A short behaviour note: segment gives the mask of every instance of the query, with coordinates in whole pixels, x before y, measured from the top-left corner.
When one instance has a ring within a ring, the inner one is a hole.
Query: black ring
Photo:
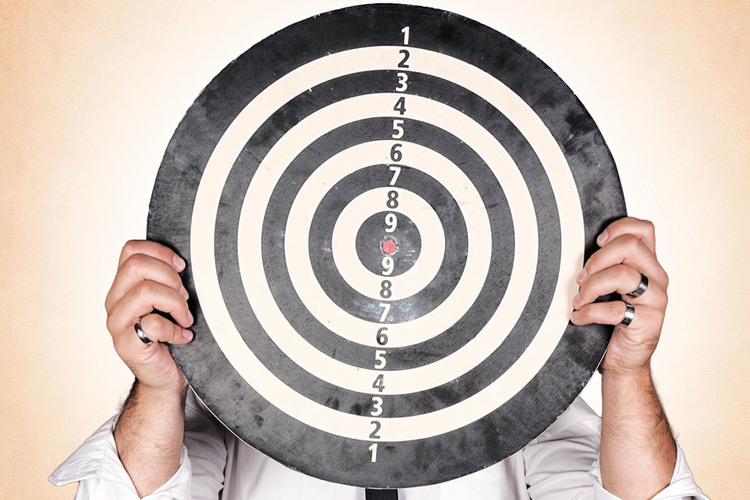
[[[148,345],[149,344],[153,343],[154,342],[150,339],[148,337],[145,333],[140,323],[140,318],[134,325],[134,329],[139,338],[143,343]]]
[[[648,277],[641,273],[641,280],[637,288],[632,292],[626,294],[627,296],[632,298],[636,298],[640,296],[647,290],[649,283]]]
[[[635,307],[631,304],[627,302],[624,302],[626,306],[626,310],[623,319],[620,324],[621,325],[626,327],[630,325],[635,316]]]

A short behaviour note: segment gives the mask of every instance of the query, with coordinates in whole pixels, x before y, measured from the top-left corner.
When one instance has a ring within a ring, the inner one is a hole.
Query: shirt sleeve
[[[115,500],[138,500],[139,497],[132,482],[120,460],[116,448],[113,432],[117,417],[113,417],[104,424],[90,437],[64,462],[49,477],[50,482],[58,486],[78,481],[79,483],[75,499],[80,500],[110,499]],[[142,498],[146,500],[174,500],[190,498],[190,461],[187,453],[187,449],[183,446],[178,470],[164,485],[151,494]]]
[[[677,454],[675,468],[669,485],[655,496],[651,500],[710,500],[696,484],[679,444],[676,443]],[[609,500],[618,498],[605,490],[602,485],[599,466],[598,457],[591,467],[589,474],[593,479],[595,495],[595,499]]]
[[[190,390],[186,407],[184,442],[178,470],[167,482],[142,500],[217,500],[223,485],[223,473],[226,456],[223,432],[202,407]],[[114,500],[139,500],[139,496],[118,456],[113,432],[118,416],[107,421],[49,476],[49,481],[58,486],[74,482],[79,482],[75,500],[109,499]]]
[[[601,436],[601,419],[579,398],[571,406],[552,426],[523,450],[526,479],[530,497],[536,499],[617,500],[618,497],[606,491],[602,485],[599,468],[598,453]],[[670,485],[655,496],[653,500],[667,500],[688,499],[708,500],[695,483],[688,467],[681,449],[677,445],[677,459]]]

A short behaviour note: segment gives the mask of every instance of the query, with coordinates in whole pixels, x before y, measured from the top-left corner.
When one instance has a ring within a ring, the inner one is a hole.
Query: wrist
[[[608,366],[602,365],[601,369],[602,381],[606,380],[619,383],[635,383],[639,385],[646,381],[651,381],[652,377],[650,363],[647,363],[642,365],[628,367],[616,366]]]
[[[171,400],[177,400],[184,399],[186,395],[188,386],[187,381],[182,377],[177,381],[171,384],[165,385],[156,385],[148,383],[136,377],[133,389],[139,396],[157,399],[166,401]]]
[[[178,409],[183,412],[187,393],[187,383],[175,386],[157,387],[147,384],[136,378],[129,394],[123,406],[123,411],[128,412],[140,407],[142,410],[148,408],[159,408],[163,411],[170,411]]]

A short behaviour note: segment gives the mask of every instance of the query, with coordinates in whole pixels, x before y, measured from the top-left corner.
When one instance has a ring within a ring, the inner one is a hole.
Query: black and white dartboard
[[[599,231],[626,211],[614,162],[592,118],[562,80],[533,54],[500,33],[457,14],[416,6],[381,4],[342,9],[299,22],[263,40],[227,66],[201,93],[175,132],[161,165],[151,201],[147,235],[176,249],[190,264],[183,275],[196,318],[194,342],[172,348],[172,354],[196,393],[228,428],[249,444],[294,469],[329,481],[374,488],[408,487],[440,482],[482,469],[518,451],[547,428],[582,390],[604,353],[612,327],[576,327],[568,322],[577,274]]]

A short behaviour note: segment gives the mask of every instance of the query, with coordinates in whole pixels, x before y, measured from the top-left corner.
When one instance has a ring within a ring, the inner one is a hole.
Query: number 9
[[[385,217],[385,226],[386,224],[385,232],[392,233],[396,230],[397,226],[397,216],[393,213],[388,213]]]
[[[382,261],[382,265],[384,269],[382,272],[383,275],[388,276],[393,272],[394,268],[394,261],[392,257],[390,256],[385,256]]]

